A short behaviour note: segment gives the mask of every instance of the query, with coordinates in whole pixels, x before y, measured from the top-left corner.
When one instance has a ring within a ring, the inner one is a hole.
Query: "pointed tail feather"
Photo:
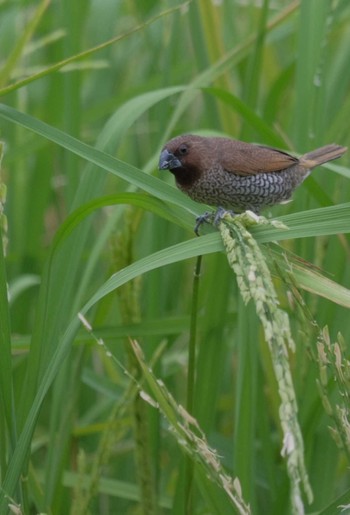
[[[305,167],[311,169],[317,166],[340,157],[347,151],[347,147],[343,147],[339,145],[335,144],[331,144],[322,147],[303,155],[300,159],[301,164]]]

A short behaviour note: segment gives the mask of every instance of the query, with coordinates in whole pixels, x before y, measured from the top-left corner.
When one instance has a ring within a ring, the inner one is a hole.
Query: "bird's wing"
[[[222,166],[226,171],[241,175],[253,175],[264,172],[279,172],[298,163],[298,159],[282,151],[270,147],[260,146],[232,140],[223,140],[220,145],[223,148],[218,148],[220,161]]]

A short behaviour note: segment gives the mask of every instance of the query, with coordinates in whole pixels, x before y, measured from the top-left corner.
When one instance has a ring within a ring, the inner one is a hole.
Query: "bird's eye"
[[[182,146],[181,144],[178,150],[181,155],[186,155],[188,151],[188,148],[186,144],[182,144]]]

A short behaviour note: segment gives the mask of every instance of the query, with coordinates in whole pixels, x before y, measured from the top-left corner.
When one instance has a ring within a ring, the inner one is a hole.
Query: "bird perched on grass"
[[[184,134],[168,141],[161,151],[159,166],[162,170],[167,169],[174,174],[177,187],[196,201],[236,212],[241,212],[249,209],[258,215],[263,208],[288,201],[296,187],[300,185],[309,174],[314,167],[338,158],[346,152],[347,148],[334,144],[324,146],[297,158],[285,152],[270,147],[248,143],[221,137],[204,137],[188,134]]]

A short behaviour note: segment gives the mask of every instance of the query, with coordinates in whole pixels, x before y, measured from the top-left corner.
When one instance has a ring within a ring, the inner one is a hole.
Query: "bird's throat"
[[[180,167],[169,171],[174,174],[177,184],[181,187],[191,187],[196,181],[200,176],[200,172],[195,168],[188,168]]]

